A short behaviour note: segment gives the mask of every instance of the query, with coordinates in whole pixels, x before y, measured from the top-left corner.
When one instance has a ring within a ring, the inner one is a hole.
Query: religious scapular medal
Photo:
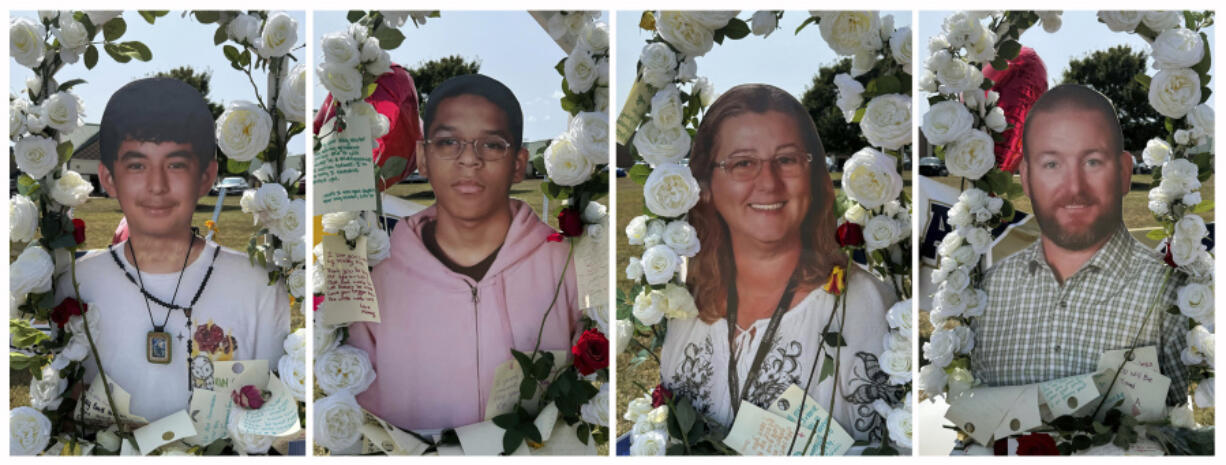
[[[168,364],[171,360],[171,337],[169,333],[165,332],[163,327],[155,327],[154,330],[147,333],[146,348],[147,361],[151,363],[162,364]]]

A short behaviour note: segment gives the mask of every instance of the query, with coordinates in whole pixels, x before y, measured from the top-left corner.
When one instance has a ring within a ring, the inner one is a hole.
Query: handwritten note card
[[[523,374],[516,359],[512,358],[496,368],[494,378],[486,404],[485,419],[490,420],[499,415],[511,412],[519,401],[520,388],[523,378]],[[559,372],[571,364],[569,360],[570,352],[565,350],[550,351],[554,358],[554,365],[547,379],[551,379]],[[538,399],[545,389],[538,389],[533,399]]]
[[[324,136],[319,150],[315,151],[312,184],[315,198],[314,211],[316,215],[341,211],[375,210],[377,205],[373,161],[373,146],[368,117],[347,118],[345,131],[339,134],[329,133]]]
[[[593,239],[587,235],[583,235],[576,245],[574,260],[579,308],[585,308],[597,306],[606,308],[608,300],[608,247],[610,234],[603,234],[600,239]]]
[[[629,144],[631,139],[644,115],[650,107],[653,94],[645,83],[636,80],[631,89],[624,106],[616,121],[617,141],[619,145]]]
[[[133,432],[135,439],[141,455],[147,455],[162,445],[197,435],[191,418],[187,411],[181,410],[147,425]]]
[[[796,424],[779,416],[766,411],[749,402],[742,402],[732,427],[724,441],[728,446],[743,455],[785,455],[792,443],[793,436],[796,431]],[[798,447],[803,447],[803,439],[797,437]]]
[[[370,275],[366,258],[366,237],[359,237],[354,248],[350,249],[342,237],[329,235],[322,238],[326,279],[326,299],[327,303],[324,307],[324,324],[332,326],[356,322],[380,322],[380,317],[376,295]]]
[[[1084,374],[1044,382],[1039,384],[1039,389],[1042,399],[1054,417],[1073,414],[1088,405],[1092,404],[1100,395],[1094,380],[1094,374]]]
[[[105,425],[114,423],[114,417],[100,376],[96,376],[87,391],[83,394],[81,402],[78,406],[76,414],[83,418],[86,423],[97,425]],[[148,419],[132,414],[130,410],[131,396],[116,383],[110,382],[111,394],[122,422],[129,424],[141,425],[148,424]]]
[[[782,417],[791,422],[801,421],[800,431],[792,455],[822,455],[821,437],[826,437],[824,455],[843,455],[854,443],[854,439],[836,422],[831,422],[829,412],[811,397],[805,395],[803,389],[796,385],[792,385],[777,399],[770,404],[768,411]],[[811,443],[808,439],[809,433],[816,431],[816,436]],[[808,451],[802,450],[805,443],[811,444]],[[800,410],[802,398],[804,402],[804,411],[802,415]],[[828,436],[825,431],[829,427],[830,431]]]
[[[230,399],[232,392],[249,384],[265,390],[269,380],[268,360],[258,359],[256,360],[249,360],[214,362],[213,391],[226,399]]]
[[[1123,403],[1119,407],[1124,413],[1133,417],[1140,421],[1157,421],[1165,418],[1165,401],[1171,380],[1157,371],[1145,368],[1135,361],[1131,361],[1124,364],[1114,385],[1106,396],[1105,407],[1111,407],[1122,399]],[[1099,413],[1098,418],[1103,418],[1109,409],[1105,408]],[[1106,376],[1107,381],[1112,377]]]
[[[1001,429],[1024,431],[1039,424],[1038,390],[1036,385],[976,388],[949,400],[950,406],[946,412],[945,417],[980,444],[988,444]],[[1015,418],[1017,422],[1017,428],[1012,428]]]
[[[298,413],[297,402],[287,388],[276,376],[269,373],[269,381],[266,389],[272,393],[270,397],[260,409],[251,410],[239,409],[239,415],[234,421],[238,430],[245,433],[267,436],[286,436],[296,433],[300,428]]]
[[[190,445],[206,445],[227,435],[227,423],[231,400],[229,396],[221,396],[215,391],[200,389],[193,389],[189,410],[189,414],[197,434],[183,441]]]

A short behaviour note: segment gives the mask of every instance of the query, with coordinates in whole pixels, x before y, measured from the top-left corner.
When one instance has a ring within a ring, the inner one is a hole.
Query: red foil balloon
[[[390,162],[394,164],[403,163],[404,168],[397,173],[391,173],[378,181],[377,188],[380,192],[402,180],[416,169],[416,153],[417,142],[423,138],[416,88],[412,78],[405,69],[398,65],[392,65],[392,70],[380,76],[376,81],[377,87],[374,93],[365,100],[378,112],[388,118],[390,130],[387,134],[377,140],[373,152],[373,159],[379,170]],[[336,109],[332,102],[332,96],[328,94],[314,121],[314,130],[318,134],[324,123],[335,117]]]
[[[1009,66],[1004,70],[996,70],[990,64],[984,65],[983,74],[995,83],[991,90],[998,92],[1000,96],[997,104],[1003,109],[1007,123],[1011,126],[1003,134],[1003,139],[995,144],[996,163],[1002,171],[1015,172],[1022,158],[1022,137],[1024,121],[1032,105],[1048,88],[1046,68],[1042,60],[1032,48],[1023,47],[1017,57],[1009,61]]]

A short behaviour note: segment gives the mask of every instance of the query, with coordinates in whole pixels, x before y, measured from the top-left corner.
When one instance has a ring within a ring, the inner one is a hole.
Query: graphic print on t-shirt
[[[190,375],[192,388],[213,390],[213,362],[232,361],[237,350],[237,341],[227,330],[217,325],[210,319],[207,323],[197,325],[192,338],[193,343],[190,358]]]

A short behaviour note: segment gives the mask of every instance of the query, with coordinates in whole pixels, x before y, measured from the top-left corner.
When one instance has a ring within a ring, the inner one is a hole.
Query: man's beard
[[[1097,244],[1114,233],[1122,221],[1122,201],[1114,203],[1112,208],[1095,219],[1088,228],[1081,232],[1066,231],[1054,216],[1045,212],[1039,203],[1032,200],[1032,206],[1042,234],[1058,246],[1066,250],[1081,251]],[[1085,196],[1071,198],[1066,198],[1054,203],[1053,209],[1057,209],[1066,204],[1087,204],[1096,203],[1095,199]]]

